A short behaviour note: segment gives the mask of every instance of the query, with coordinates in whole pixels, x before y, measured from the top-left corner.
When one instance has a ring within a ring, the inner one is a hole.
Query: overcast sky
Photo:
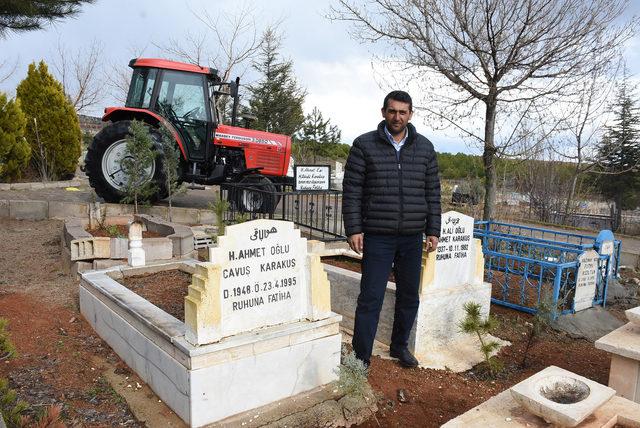
[[[282,54],[293,61],[296,76],[299,82],[308,91],[304,106],[306,114],[316,106],[342,130],[344,143],[349,143],[358,135],[374,128],[380,120],[380,106],[388,88],[381,89],[372,67],[372,48],[352,40],[347,33],[346,23],[328,21],[325,17],[332,0],[305,2],[297,0],[271,0],[243,3],[254,7],[258,26],[280,21],[280,29],[284,36]],[[94,4],[84,6],[78,18],[64,20],[44,30],[24,33],[11,33],[4,39],[0,39],[0,62],[17,63],[18,67],[11,78],[0,84],[0,90],[14,95],[17,83],[25,77],[28,64],[43,59],[50,64],[55,60],[59,41],[70,52],[86,49],[94,39],[104,45],[103,63],[125,66],[133,56],[132,51],[144,49],[143,56],[152,57],[161,56],[161,51],[154,45],[167,46],[171,39],[184,40],[187,34],[202,34],[204,27],[194,14],[207,10],[211,16],[216,16],[221,10],[233,15],[243,4],[236,0],[96,0]],[[453,152],[479,153],[478,149],[467,145],[452,132],[435,131],[418,114],[412,119],[418,130],[433,141],[438,151]],[[639,40],[634,40],[628,45],[626,57],[631,73],[636,74],[640,66]],[[105,106],[118,104],[105,86],[105,96],[101,105],[86,113],[99,116]],[[633,0],[629,15],[640,11],[640,0]],[[254,77],[249,72],[244,75],[246,84]],[[0,70],[0,77],[6,71],[6,67]]]

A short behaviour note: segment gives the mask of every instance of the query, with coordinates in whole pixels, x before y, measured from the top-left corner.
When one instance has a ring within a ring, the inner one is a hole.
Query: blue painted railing
[[[536,313],[541,303],[546,300],[555,316],[575,312],[574,298],[579,264],[578,257],[587,250],[596,249],[595,238],[591,236],[560,232],[543,229],[504,223],[480,221],[475,224],[474,237],[481,239],[485,260],[485,280],[493,284],[492,302],[501,305],[529,313]],[[609,276],[609,263],[616,259],[600,254],[596,279],[596,289],[593,305],[605,305]],[[616,252],[620,248],[619,243]]]

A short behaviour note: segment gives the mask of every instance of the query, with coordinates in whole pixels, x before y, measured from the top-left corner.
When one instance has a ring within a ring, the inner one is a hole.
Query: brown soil
[[[85,230],[95,237],[108,237],[112,238],[119,237],[124,238],[128,237],[128,227],[125,225],[111,225],[103,228],[87,229]],[[163,237],[165,236],[156,232],[145,230],[142,234],[142,238],[154,238]]]
[[[125,286],[171,315],[184,322],[184,299],[187,294],[189,286],[191,282],[191,274],[186,273],[177,269],[151,274],[127,277],[119,281]]]
[[[111,366],[126,367],[83,319],[78,310],[78,283],[61,271],[60,231],[63,223],[59,221],[45,221],[37,222],[0,219],[0,317],[9,319],[8,331],[18,355],[0,364],[0,377],[9,379],[9,386],[17,392],[18,398],[27,401],[31,406],[32,415],[55,403],[63,407],[62,417],[67,426],[85,426],[90,427],[124,425],[131,427],[140,426],[124,401],[114,392],[102,375],[105,368]]]
[[[110,386],[102,374],[109,367],[118,366],[116,373],[125,373],[134,385],[141,382],[119,359],[82,318],[78,311],[77,283],[61,272],[59,239],[62,223],[55,221],[30,222],[0,219],[0,316],[9,320],[9,333],[18,350],[18,356],[0,364],[0,376],[7,378],[21,399],[27,400],[35,410],[54,403],[63,405],[63,419],[68,426],[141,426],[121,398]],[[512,342],[497,355],[505,363],[505,370],[495,379],[490,379],[480,365],[465,373],[455,374],[450,372],[425,369],[403,369],[394,361],[373,357],[369,381],[379,395],[379,412],[363,427],[435,427],[461,414],[514,384],[550,365],[562,367],[604,384],[608,381],[610,358],[607,353],[597,350],[589,341],[573,339],[562,333],[547,331],[536,340],[528,353],[526,367],[520,368],[532,316],[493,305],[491,310],[501,323],[496,335]],[[168,312],[180,319],[190,275],[177,271],[126,279],[128,286]],[[408,399],[402,403],[398,397],[400,389]],[[148,398],[157,402],[158,398],[149,393]]]

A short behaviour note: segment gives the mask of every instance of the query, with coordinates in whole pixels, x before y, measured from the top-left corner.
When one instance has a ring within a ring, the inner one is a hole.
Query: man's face
[[[402,102],[391,99],[388,101],[386,109],[382,109],[382,115],[386,123],[386,127],[392,135],[397,135],[404,132],[405,129],[412,116],[410,109],[409,103]]]

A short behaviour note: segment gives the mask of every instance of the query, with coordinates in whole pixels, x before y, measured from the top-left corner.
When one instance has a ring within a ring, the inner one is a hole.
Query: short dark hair
[[[383,106],[383,110],[386,110],[388,103],[389,99],[397,101],[409,104],[409,111],[412,112],[412,101],[411,97],[407,92],[399,90],[395,90],[386,95],[384,99]]]

